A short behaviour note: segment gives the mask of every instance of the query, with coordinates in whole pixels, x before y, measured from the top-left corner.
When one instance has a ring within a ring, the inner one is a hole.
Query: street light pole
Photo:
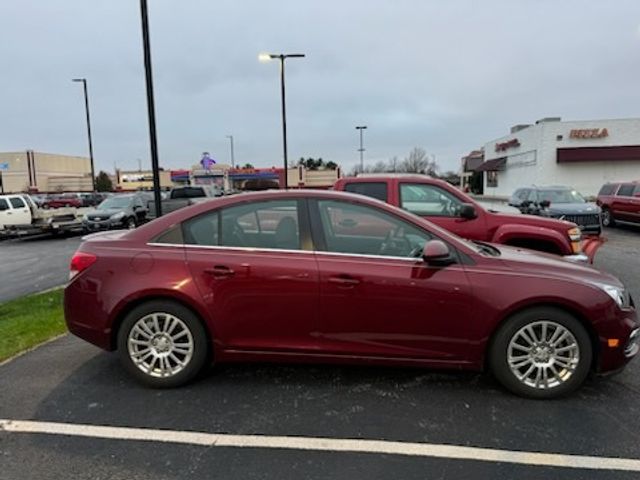
[[[367,129],[367,126],[356,126],[355,128],[360,131],[359,132],[360,142],[360,147],[358,150],[360,153],[360,172],[363,173],[364,171],[364,167],[363,154],[365,150],[363,147],[363,130]]]
[[[149,36],[148,15],[147,0],[140,0],[141,16],[145,73],[149,129],[152,168],[154,191],[154,200],[156,212],[156,217],[160,217],[162,213],[160,186],[159,164],[158,157],[154,99],[152,73],[152,67]]]
[[[233,135],[227,135],[226,138],[229,138],[230,142],[230,152],[231,164],[232,168],[235,168],[234,149],[234,139]]]
[[[86,78],[76,78],[71,80],[74,82],[81,82],[83,86],[85,105],[88,139],[89,153],[90,157],[91,175],[92,181],[91,183],[93,192],[97,191],[96,190],[95,176],[94,161],[92,143],[92,138],[90,121],[90,117],[88,97],[88,93],[87,82]]]
[[[284,186],[285,190],[288,189],[288,163],[287,140],[286,113],[285,88],[285,60],[288,58],[304,58],[306,54],[260,54],[259,57],[260,61],[268,61],[272,59],[279,59],[280,61],[281,98],[282,120],[283,149],[284,165]]]

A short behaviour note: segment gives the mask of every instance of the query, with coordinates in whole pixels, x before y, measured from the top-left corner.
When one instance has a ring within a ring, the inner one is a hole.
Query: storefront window
[[[494,188],[498,186],[498,172],[496,171],[488,171],[487,174],[487,187],[492,188]]]

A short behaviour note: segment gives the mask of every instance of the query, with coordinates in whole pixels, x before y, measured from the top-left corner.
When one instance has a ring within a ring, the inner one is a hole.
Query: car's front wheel
[[[120,327],[118,334],[118,347],[120,358],[125,368],[139,381],[151,387],[164,388],[180,386],[192,380],[202,369],[207,359],[207,337],[206,330],[197,316],[190,310],[183,306],[170,301],[157,300],[140,305],[127,314]]]
[[[125,227],[126,229],[131,230],[135,229],[137,225],[135,219],[133,218],[128,218],[125,223]]]
[[[614,227],[616,222],[609,208],[604,208],[602,211],[602,225],[605,227]]]
[[[489,354],[489,362],[492,372],[502,385],[516,394],[531,398],[553,398],[567,394],[578,388],[585,380],[590,370],[592,358],[592,348],[589,336],[583,325],[575,317],[564,311],[549,307],[537,307],[518,313],[505,322],[496,334],[491,344]]]

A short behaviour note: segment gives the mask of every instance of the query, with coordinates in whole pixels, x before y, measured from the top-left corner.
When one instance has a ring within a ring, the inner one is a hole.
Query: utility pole
[[[363,155],[365,150],[363,146],[363,130],[367,129],[367,126],[356,126],[355,128],[360,131],[359,132],[360,143],[360,147],[358,150],[360,153],[360,173],[364,172],[364,164]]]
[[[92,139],[89,108],[88,93],[87,82],[86,78],[76,78],[71,80],[74,82],[81,82],[83,85],[85,105],[86,118],[88,138],[89,153],[90,157],[91,177],[92,181],[91,183],[93,192],[97,191],[96,190],[94,162],[92,143]]]
[[[154,200],[156,212],[156,217],[160,217],[162,212],[160,186],[159,163],[158,157],[156,127],[154,97],[153,91],[152,68],[149,34],[147,0],[140,0],[142,33],[143,39],[144,64],[145,68],[146,87],[148,115],[150,144],[154,191]]]

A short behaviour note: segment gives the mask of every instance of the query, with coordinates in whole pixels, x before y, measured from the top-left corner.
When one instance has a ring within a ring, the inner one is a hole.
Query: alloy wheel
[[[512,374],[523,384],[534,389],[553,389],[567,382],[573,375],[580,361],[580,348],[575,337],[569,329],[558,323],[547,320],[542,320],[527,324],[516,332],[511,339],[507,348],[507,361]]]
[[[129,333],[127,340],[128,353],[131,360],[137,368],[147,375],[156,378],[169,378],[179,373],[187,367],[194,354],[194,338],[186,323],[176,316],[166,313],[152,313],[141,318],[134,324]]]

